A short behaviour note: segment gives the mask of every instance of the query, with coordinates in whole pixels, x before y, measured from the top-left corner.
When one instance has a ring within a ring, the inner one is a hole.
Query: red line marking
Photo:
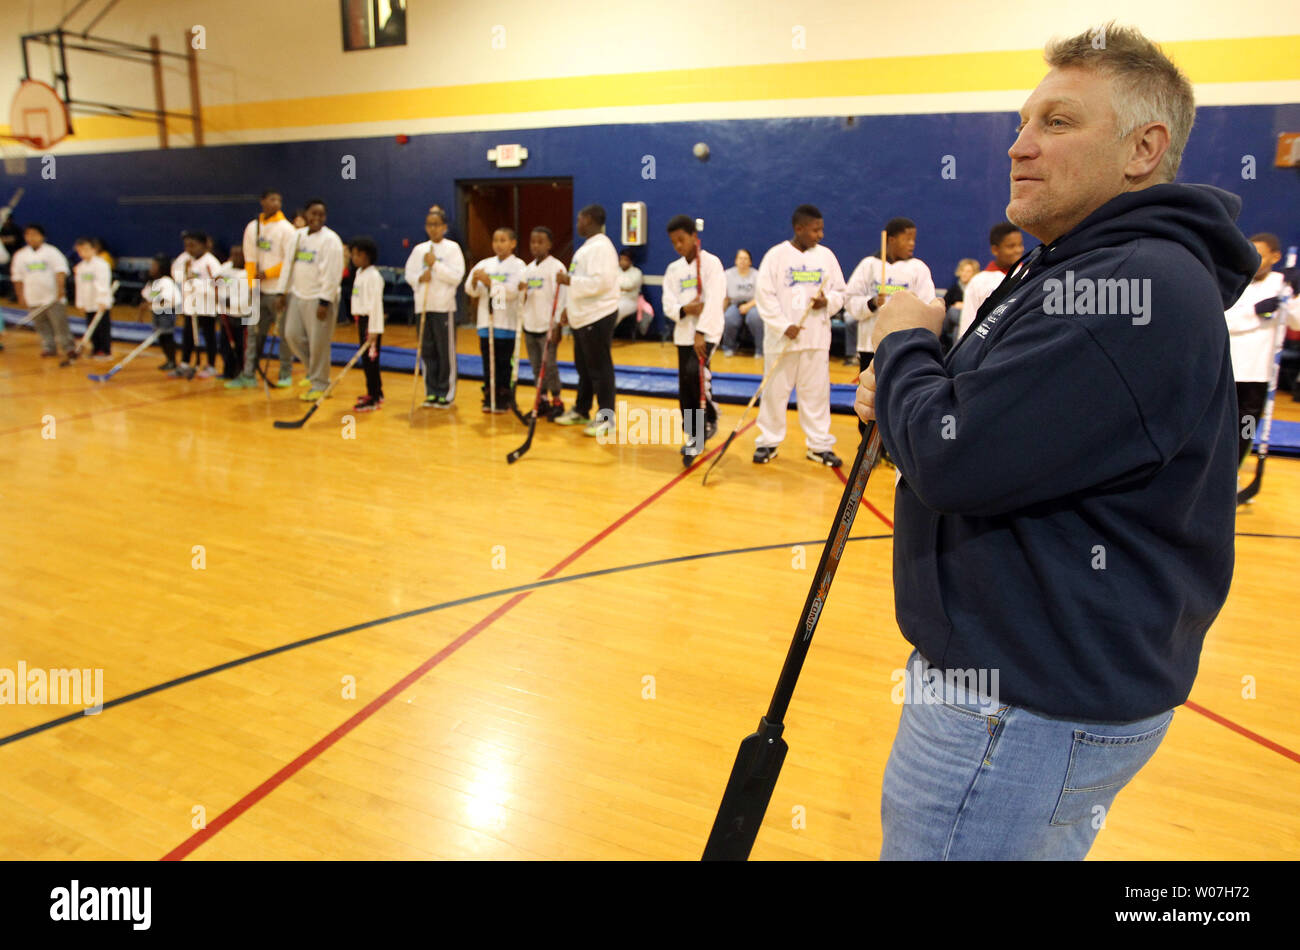
[[[1185,707],[1199,713],[1209,719],[1255,742],[1300,764],[1300,754],[1260,735],[1194,702],[1189,700],[1184,703]]]
[[[180,861],[245,812],[415,682],[430,670],[471,640],[495,621],[532,593],[525,591],[512,597],[369,703],[363,708],[218,816],[215,820],[183,842],[163,857],[163,861]]]
[[[868,509],[888,527],[892,530],[894,526],[893,522],[869,501],[864,494],[861,500],[860,504]],[[831,469],[843,484],[847,484],[847,478],[840,468]]]
[[[241,798],[210,823],[162,857],[164,861],[182,860],[217,833],[226,827],[428,672],[462,647],[533,592],[525,591],[514,596],[419,666],[254,789]],[[700,462],[721,449],[719,445],[634,507],[581,546],[544,574],[541,579],[549,579],[693,472]]]

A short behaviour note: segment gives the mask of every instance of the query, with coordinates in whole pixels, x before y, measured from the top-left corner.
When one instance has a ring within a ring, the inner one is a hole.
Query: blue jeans
[[[763,350],[763,323],[756,306],[751,307],[745,315],[740,313],[738,304],[732,303],[724,313],[724,331],[721,346],[724,351],[732,351],[736,349],[742,324],[747,326],[754,343],[756,356],[761,357]]]
[[[984,696],[935,670],[914,651],[909,659],[900,725],[887,764],[882,787],[882,860],[1083,860],[1119,791],[1148,761],[1163,738],[1174,713],[1170,710],[1137,722],[1114,724],[1068,722],[996,702],[996,681],[989,671]]]

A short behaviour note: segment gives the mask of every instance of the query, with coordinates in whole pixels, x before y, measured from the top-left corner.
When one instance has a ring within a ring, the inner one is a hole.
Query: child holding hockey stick
[[[558,341],[550,334],[552,309],[557,313],[563,310],[567,289],[556,282],[556,274],[565,272],[564,264],[550,255],[553,245],[553,233],[548,227],[538,226],[530,232],[530,249],[533,259],[526,267],[518,288],[523,295],[523,335],[536,385],[543,395],[536,405],[539,416],[553,421],[565,411],[561,398],[561,387],[556,360]]]
[[[87,322],[86,341],[78,342],[65,364],[78,355],[84,342],[89,342],[95,358],[102,360],[110,358],[111,340],[112,275],[108,264],[98,253],[93,239],[79,236],[74,243],[74,249],[81,260],[74,267],[74,305],[82,310]]]
[[[665,316],[675,324],[673,338],[678,351],[679,395],[685,441],[681,450],[683,465],[689,467],[703,450],[704,441],[716,430],[717,408],[711,397],[709,360],[725,329],[724,304],[726,297],[725,269],[720,259],[698,247],[694,220],[686,215],[677,215],[668,222],[667,231],[674,248],[680,257],[669,265],[663,281],[663,309]],[[702,396],[704,412],[700,412]]]
[[[187,231],[182,235],[184,251],[172,264],[172,278],[181,290],[183,299],[182,364],[170,372],[175,376],[208,378],[216,374],[215,301],[216,278],[222,266],[212,253],[207,250],[208,236],[202,231]],[[204,371],[196,372],[202,356],[195,334],[196,326],[200,327],[204,337],[208,364]],[[192,355],[195,363],[189,365]]]
[[[370,412],[381,408],[384,402],[379,359],[379,350],[384,328],[383,297],[384,281],[377,268],[378,249],[374,240],[368,237],[354,237],[348,245],[354,278],[351,294],[351,312],[357,323],[359,342],[366,346],[361,361],[366,381],[367,393],[358,398],[353,411]]]
[[[142,290],[140,308],[142,315],[147,313],[155,331],[160,334],[159,339],[166,360],[159,366],[159,370],[170,372],[177,369],[174,329],[177,316],[183,310],[183,300],[180,290],[171,276],[172,261],[166,254],[160,254],[151,259],[149,279]]]
[[[252,312],[252,295],[242,246],[236,245],[230,249],[228,260],[218,274],[218,314],[221,336],[221,352],[223,364],[223,378],[228,382],[237,380],[242,373],[247,325],[258,323]]]
[[[442,209],[430,209],[425,220],[425,230],[429,240],[416,246],[408,257],[404,270],[407,283],[412,287],[417,307],[424,316],[423,329],[419,345],[425,380],[425,407],[450,409],[455,390],[456,370],[455,331],[456,291],[465,274],[464,258],[460,246],[446,237],[448,226]]]
[[[477,327],[484,370],[483,412],[505,413],[513,403],[513,394],[510,389],[510,362],[516,339],[521,293],[519,288],[526,265],[513,254],[518,238],[512,228],[502,227],[493,232],[492,245],[495,256],[481,261],[471,270],[465,286],[466,293],[477,306]]]
[[[32,223],[23,229],[26,246],[14,253],[11,264],[11,277],[19,307],[31,310],[32,322],[41,337],[43,358],[56,356],[60,347],[69,355],[73,352],[74,343],[69,329],[66,311],[66,279],[69,273],[69,267],[65,256],[55,247],[45,241],[45,232],[41,225]]]

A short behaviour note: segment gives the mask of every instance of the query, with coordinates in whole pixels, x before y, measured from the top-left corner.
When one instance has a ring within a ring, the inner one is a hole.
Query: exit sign
[[[506,144],[487,151],[487,159],[496,163],[497,168],[506,168],[519,167],[528,156],[528,150],[519,144]]]

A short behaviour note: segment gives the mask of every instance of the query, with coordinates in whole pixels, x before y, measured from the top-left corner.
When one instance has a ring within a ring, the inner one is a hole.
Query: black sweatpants
[[[375,346],[375,358],[371,359],[369,347],[364,352],[360,361],[365,375],[367,394],[374,399],[379,400],[383,399],[382,381],[379,363],[382,344],[382,333],[378,336]],[[358,331],[358,343],[364,343],[368,335],[369,316],[365,315],[356,316]]]
[[[208,366],[215,369],[216,361],[217,342],[215,328],[216,316],[198,316],[199,331],[203,338],[204,351],[207,355]],[[193,333],[193,324],[191,316],[187,315],[183,317],[182,340],[182,362],[188,364],[194,352],[196,344]]]
[[[684,437],[688,446],[703,446],[703,432],[698,432],[701,394],[700,372],[701,366],[694,346],[677,345],[679,376],[679,403],[682,413]],[[708,342],[704,364],[705,408],[705,422],[716,423],[718,415],[717,407],[713,399],[709,361],[717,345]]]
[[[874,356],[873,352],[858,351],[858,357],[860,373],[866,370],[871,363]],[[859,417],[858,424],[858,428],[860,436],[865,434],[866,425]]]
[[[226,315],[218,318],[220,323],[220,348],[223,364],[223,378],[229,380],[236,378],[241,373],[245,343],[245,335],[246,329],[239,316]]]
[[[448,321],[454,321],[454,313],[426,312],[420,351],[425,376],[426,396],[450,397],[451,362],[455,357],[452,346]]]
[[[103,354],[107,355],[111,353],[112,332],[111,325],[111,313],[105,313],[103,317],[91,335],[89,343],[93,354]],[[95,315],[93,310],[87,317],[88,321],[93,320]]]
[[[616,396],[614,369],[611,346],[617,319],[617,310],[595,322],[580,328],[573,329],[575,364],[579,377],[577,395],[573,409],[579,415],[589,418],[594,397],[600,408],[616,412],[615,400]]]
[[[1262,415],[1266,404],[1268,384],[1264,382],[1236,382],[1236,388],[1239,410],[1239,467],[1251,451],[1255,436],[1259,433],[1262,422]]]
[[[510,384],[512,355],[516,344],[515,338],[512,333],[509,337],[496,337],[492,344],[495,360],[496,408],[507,409],[511,406],[511,388]],[[489,339],[485,332],[479,338],[484,377],[482,387],[483,405],[490,405],[489,386]]]

